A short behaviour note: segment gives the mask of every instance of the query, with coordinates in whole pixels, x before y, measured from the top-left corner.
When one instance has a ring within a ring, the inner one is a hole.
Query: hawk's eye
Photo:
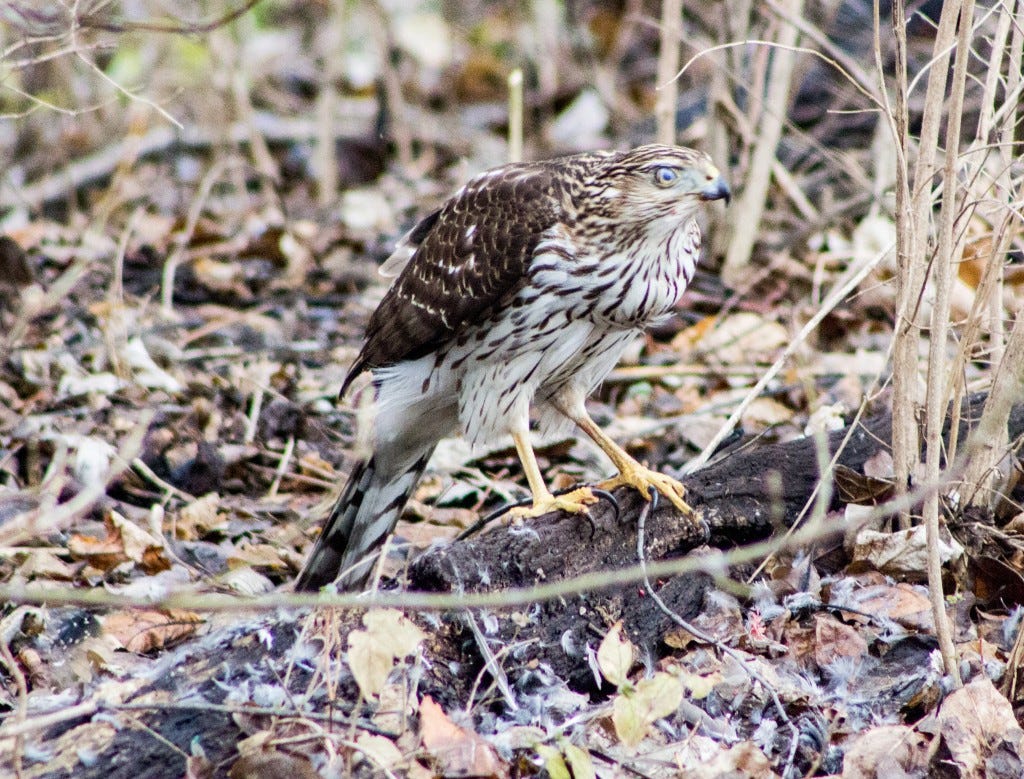
[[[678,171],[674,168],[661,166],[654,169],[653,174],[654,183],[660,187],[669,187],[675,184],[679,177]]]

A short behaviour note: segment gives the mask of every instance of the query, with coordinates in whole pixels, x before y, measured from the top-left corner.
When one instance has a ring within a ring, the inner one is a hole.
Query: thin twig
[[[783,704],[772,684],[765,679],[760,673],[749,667],[746,661],[740,654],[720,640],[702,630],[686,620],[668,606],[653,587],[646,573],[645,528],[647,515],[657,505],[658,495],[656,491],[652,491],[650,501],[643,506],[637,520],[637,557],[643,573],[642,583],[647,593],[662,612],[674,622],[699,640],[714,647],[720,652],[729,656],[755,681],[761,684],[770,697],[780,718],[791,731],[790,753],[786,765],[787,769],[792,765],[799,740],[799,731],[786,712]],[[783,771],[782,776],[788,775],[788,771]]]
[[[6,641],[0,638],[0,657],[14,681],[17,693],[17,705],[12,729],[23,727],[27,719],[27,712],[28,686],[25,676]],[[13,753],[12,759],[16,776],[21,779],[23,769],[24,734],[16,734],[14,738]]]
[[[263,0],[247,0],[239,6],[211,19],[203,21],[175,23],[152,21],[132,21],[114,22],[102,20],[91,15],[86,15],[76,20],[79,27],[118,33],[140,31],[176,35],[198,35],[208,33],[232,22],[244,15]]]
[[[971,56],[969,40],[975,0],[948,0],[943,9],[943,16],[952,7],[959,6],[959,34],[946,129],[946,150],[935,262],[933,266],[934,298],[931,310],[927,384],[926,389],[926,453],[925,468],[926,480],[938,479],[945,453],[942,436],[946,413],[946,355],[950,313],[949,294],[953,269],[959,262],[963,249],[963,239],[954,242],[954,229],[958,208],[958,185],[957,170],[961,123],[968,62]],[[942,564],[939,513],[940,494],[936,492],[925,499],[923,511],[927,538],[928,582],[936,633],[946,672],[957,688],[962,685],[951,626],[947,615],[942,579]]]
[[[679,67],[680,48],[679,43],[682,37],[682,0],[663,0],[661,4],[661,18],[659,34],[659,49],[657,63],[657,91],[655,108],[656,138],[659,143],[670,145],[676,142],[676,116],[678,108],[678,79],[674,77]]]
[[[508,93],[508,160],[513,163],[522,161],[523,155],[523,71],[519,68],[515,68],[509,75],[507,79]]]

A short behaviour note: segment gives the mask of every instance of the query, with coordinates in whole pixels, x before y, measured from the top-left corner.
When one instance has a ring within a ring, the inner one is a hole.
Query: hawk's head
[[[604,218],[620,223],[644,224],[649,228],[675,229],[684,224],[696,213],[702,201],[725,199],[727,203],[731,194],[729,187],[707,154],[689,148],[650,144],[624,152],[610,154],[600,157],[591,171],[587,194],[591,206]]]

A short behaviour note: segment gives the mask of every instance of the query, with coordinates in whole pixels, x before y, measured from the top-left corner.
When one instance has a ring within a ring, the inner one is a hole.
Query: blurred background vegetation
[[[654,139],[661,5],[649,0],[617,2],[330,2],[326,0],[185,2],[84,0],[72,3],[13,0],[1,9],[0,116],[0,224],[15,225],[40,208],[81,208],[84,184],[107,184],[113,174],[138,160],[172,164],[174,185],[146,191],[156,209],[182,209],[212,158],[232,154],[278,188],[314,185],[313,202],[325,207],[346,189],[365,184],[396,163],[411,177],[460,160],[472,171],[506,160],[507,77],[516,67],[525,71],[525,157],[534,158],[593,147],[633,145]],[[893,182],[891,141],[871,97],[880,95],[870,1],[813,2],[731,0],[685,5],[678,58],[689,65],[678,81],[678,142],[708,148],[741,188],[765,124],[780,124],[775,183],[766,193],[766,217],[756,242],[759,252],[819,250],[832,234],[847,233],[870,209],[886,208],[881,196]],[[908,8],[912,73],[929,59],[939,1]],[[879,62],[891,75],[893,38],[887,3],[882,6]],[[67,166],[106,153],[90,172]],[[328,137],[339,145],[335,157],[316,152]],[[795,53],[769,47],[776,40],[803,47]],[[783,55],[791,57],[791,76],[776,67]],[[49,178],[55,185],[32,189]]]

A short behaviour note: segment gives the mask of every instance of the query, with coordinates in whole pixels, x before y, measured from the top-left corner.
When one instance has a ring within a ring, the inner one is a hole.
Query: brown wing
[[[366,340],[343,385],[341,394],[362,370],[384,367],[429,354],[466,328],[484,320],[501,300],[523,284],[531,257],[544,231],[564,218],[561,193],[556,170],[549,165],[517,164],[483,174],[472,180],[441,208],[420,221],[408,235],[405,242],[416,247],[412,256],[371,317],[367,329]]]

